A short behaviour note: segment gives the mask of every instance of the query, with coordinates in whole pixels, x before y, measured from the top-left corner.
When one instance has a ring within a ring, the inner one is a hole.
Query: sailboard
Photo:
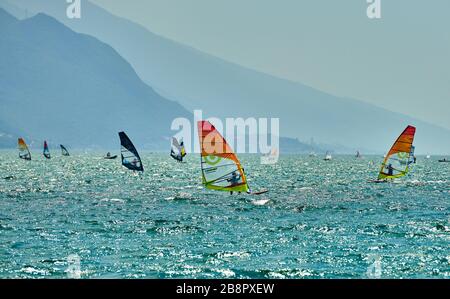
[[[245,172],[238,158],[221,134],[216,129],[209,121],[198,121],[198,131],[201,154],[201,160],[202,180],[203,184],[207,189],[219,191],[236,192],[244,192],[256,195],[267,193],[269,191],[263,191],[256,193],[252,193],[247,182]]]
[[[186,156],[186,152],[185,148],[184,143],[183,141],[179,142],[178,141],[175,137],[172,137],[171,154],[170,152],[171,157],[180,162],[182,162],[184,157]]]
[[[328,151],[327,150],[326,155],[324,159],[324,161],[331,161],[332,160],[332,156],[330,152]]]
[[[51,159],[51,157],[47,142],[48,141],[44,141],[44,149],[43,154],[46,159]]]
[[[68,151],[65,147],[66,146],[60,145],[61,151],[63,156],[70,156],[69,152]]]
[[[119,134],[121,145],[121,151],[122,165],[130,170],[143,172],[144,170],[142,163],[142,161],[135,147],[127,135],[123,132],[119,132]]]
[[[24,140],[25,139],[19,138],[18,140],[19,158],[30,161],[31,159],[31,154],[27,145]]]
[[[414,149],[413,143],[416,131],[416,128],[412,126],[408,126],[398,138],[386,156],[381,166],[381,169],[378,177],[378,181],[383,181],[390,180],[403,177],[407,175],[411,168],[411,164],[415,162],[414,153],[415,147]]]

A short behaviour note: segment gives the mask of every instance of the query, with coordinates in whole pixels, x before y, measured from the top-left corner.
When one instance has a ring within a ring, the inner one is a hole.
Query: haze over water
[[[110,161],[102,159],[102,153],[80,154],[65,158],[54,152],[54,158],[48,161],[34,153],[32,162],[18,160],[16,151],[1,151],[0,156],[0,278],[68,278],[68,256],[79,256],[82,278],[365,278],[374,261],[379,261],[378,276],[382,278],[447,278],[450,274],[450,202],[450,163],[437,163],[438,156],[429,160],[419,157],[413,173],[397,184],[370,184],[366,181],[376,178],[382,158],[373,156],[360,159],[348,156],[336,156],[332,162],[306,156],[281,156],[279,164],[272,166],[261,165],[259,155],[240,155],[253,191],[269,188],[269,193],[260,198],[209,191],[201,187],[199,155],[188,155],[186,164],[176,163],[168,155],[142,153],[145,174],[137,177],[120,165],[120,159]],[[252,200],[271,199],[264,206]]]

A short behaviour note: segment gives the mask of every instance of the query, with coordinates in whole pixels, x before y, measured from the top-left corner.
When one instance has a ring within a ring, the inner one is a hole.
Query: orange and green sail
[[[28,148],[28,147],[25,142],[24,139],[20,138],[19,137],[18,141],[19,157],[22,159],[27,160],[31,160],[31,154]]]
[[[411,168],[411,164],[414,163],[414,148],[413,143],[416,131],[416,128],[412,126],[408,126],[399,137],[394,144],[386,156],[382,164],[380,172],[378,178],[380,180],[393,179],[402,177],[408,174]]]
[[[201,154],[202,182],[207,189],[232,192],[249,192],[249,188],[245,174],[240,162],[236,155],[223,137],[209,121],[198,121],[198,130]]]

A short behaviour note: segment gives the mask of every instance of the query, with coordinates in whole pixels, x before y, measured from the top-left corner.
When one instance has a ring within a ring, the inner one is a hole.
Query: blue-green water
[[[179,164],[162,154],[142,154],[146,173],[140,177],[121,167],[119,160],[108,161],[101,159],[101,154],[76,155],[68,158],[58,157],[48,161],[34,155],[35,160],[28,162],[17,159],[17,153],[0,151],[0,278],[64,278],[73,275],[68,257],[74,255],[79,258],[81,271],[75,273],[83,278],[358,278],[371,277],[394,278],[445,278],[450,276],[450,163],[437,163],[437,158],[419,159],[413,174],[397,184],[370,184],[365,181],[376,178],[380,157],[368,157],[358,160],[352,157],[337,157],[331,162],[305,156],[282,156],[278,165],[270,166],[261,165],[258,156],[244,155],[240,158],[248,173],[249,181],[254,190],[269,188],[271,193],[256,198],[203,190],[200,184],[199,159],[197,155],[189,156],[186,164]],[[264,206],[253,200],[271,199]]]

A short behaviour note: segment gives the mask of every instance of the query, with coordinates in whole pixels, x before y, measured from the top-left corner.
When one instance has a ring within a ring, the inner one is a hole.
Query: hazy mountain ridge
[[[126,130],[131,138],[136,137],[136,143],[150,148],[168,144],[167,137],[171,135],[170,124],[175,117],[190,117],[190,113],[177,103],[164,99],[139,79],[133,69],[114,49],[92,37],[74,32],[51,17],[41,14],[19,22],[0,10],[0,22],[9,24],[0,28],[0,56],[5,59],[0,60],[0,102],[2,106],[0,117],[3,124],[37,140],[46,140],[76,145],[81,147],[112,146],[118,143],[117,131]]]
[[[395,113],[358,101],[334,96],[307,86],[248,69],[201,52],[154,34],[142,27],[127,20],[115,16],[87,1],[83,1],[81,20],[69,19],[65,16],[67,4],[62,1],[38,0],[18,0],[13,3],[32,12],[45,11],[76,31],[90,34],[113,46],[120,54],[128,60],[142,79],[167,98],[176,100],[189,109],[203,109],[205,117],[276,117],[280,118],[282,136],[307,140],[312,137],[320,143],[335,144],[351,148],[366,148],[379,152],[386,151],[407,124],[418,126],[416,142],[418,152],[448,152],[450,148],[450,131],[401,114]]]

